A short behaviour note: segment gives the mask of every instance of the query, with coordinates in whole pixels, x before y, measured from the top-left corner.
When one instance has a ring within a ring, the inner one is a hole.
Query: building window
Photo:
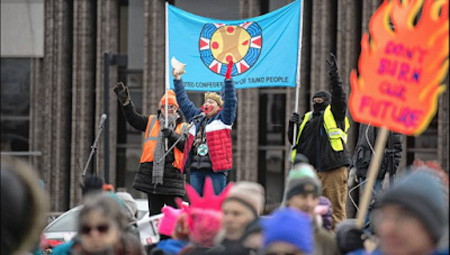
[[[29,130],[30,90],[30,58],[1,58],[1,148],[2,154],[15,155],[21,155],[26,156],[29,152]]]
[[[264,186],[266,191],[266,199],[268,207],[272,207],[277,205],[281,202],[283,194],[284,186],[285,172],[284,174],[285,164],[286,150],[284,145],[286,137],[285,130],[285,114],[286,90],[282,89],[260,89],[259,120],[258,175],[258,182]]]

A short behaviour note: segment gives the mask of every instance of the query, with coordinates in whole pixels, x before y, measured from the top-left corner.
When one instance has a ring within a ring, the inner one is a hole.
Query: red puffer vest
[[[231,129],[231,125],[226,125],[219,119],[217,119],[206,125],[205,130],[207,143],[209,150],[209,155],[212,163],[212,167],[214,172],[218,172],[232,169],[232,150]],[[183,159],[181,165],[181,171],[184,171],[184,167],[187,159],[189,155],[197,130],[195,125],[190,128],[189,133],[189,138],[188,142],[184,151]]]

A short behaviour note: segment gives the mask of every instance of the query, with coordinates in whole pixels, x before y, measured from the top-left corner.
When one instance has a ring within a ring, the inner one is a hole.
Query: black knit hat
[[[332,96],[330,92],[326,91],[319,91],[315,93],[314,94],[312,98],[312,99],[316,98],[320,98],[324,99],[325,104],[326,103],[330,103],[331,101]]]
[[[448,206],[444,195],[435,179],[425,172],[415,172],[404,177],[398,180],[392,188],[381,194],[379,204],[382,207],[388,204],[395,204],[400,206],[414,214],[424,225],[432,237],[435,242],[437,242],[443,234],[444,228],[448,222]]]

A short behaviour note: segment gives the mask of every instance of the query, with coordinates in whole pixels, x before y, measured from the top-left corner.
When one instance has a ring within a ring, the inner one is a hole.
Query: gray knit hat
[[[295,195],[300,194],[313,193],[319,196],[321,195],[321,183],[316,174],[314,169],[312,165],[304,163],[300,163],[295,165],[290,171],[287,178],[287,183],[285,191],[285,199],[288,199]]]
[[[382,207],[388,204],[396,204],[413,213],[424,225],[431,235],[434,241],[437,242],[443,234],[444,229],[448,222],[448,206],[444,195],[437,181],[426,172],[420,171],[405,176],[397,181],[392,188],[386,191],[380,195],[379,205]]]

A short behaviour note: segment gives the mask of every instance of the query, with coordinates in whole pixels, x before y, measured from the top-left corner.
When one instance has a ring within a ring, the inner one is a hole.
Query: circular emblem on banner
[[[241,24],[232,24],[228,25],[220,23],[209,23],[204,26],[201,32],[199,43],[200,56],[204,64],[213,72],[224,76],[227,70],[227,64],[231,61],[233,61],[233,70],[231,75],[235,76],[245,72],[251,68],[256,62],[260,56],[262,45],[262,31],[259,25],[255,22],[245,22]]]

